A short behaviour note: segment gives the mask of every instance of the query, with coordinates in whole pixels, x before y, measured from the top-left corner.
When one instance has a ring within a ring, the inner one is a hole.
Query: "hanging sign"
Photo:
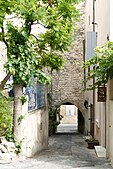
[[[106,87],[98,87],[98,94],[97,101],[100,102],[106,102]]]

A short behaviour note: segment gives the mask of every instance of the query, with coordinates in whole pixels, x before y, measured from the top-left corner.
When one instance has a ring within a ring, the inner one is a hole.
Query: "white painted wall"
[[[108,152],[108,157],[110,157],[112,164],[113,167],[113,100],[111,100],[109,106],[110,104],[110,110],[109,114],[110,112],[109,116],[109,118],[110,116],[109,121],[110,119],[108,128],[109,132],[109,142],[108,147],[109,145]]]
[[[111,159],[112,165],[113,167],[113,79],[109,82],[108,95],[107,110],[107,130],[108,128],[107,133],[107,141],[106,139],[107,143],[107,154],[110,159]],[[113,42],[113,0],[110,0],[110,38],[109,36],[111,42],[112,40]]]
[[[107,35],[109,35],[110,31],[110,0],[96,0],[95,5],[95,22],[97,23],[95,27],[95,31],[98,32],[97,38],[98,37],[97,41],[97,45],[101,45],[105,42],[107,41]]]
[[[4,68],[4,64],[5,64],[7,59],[6,54],[6,47],[4,43],[0,42],[0,80],[1,82],[4,78],[6,74]]]
[[[110,0],[110,41],[113,41],[113,0]]]
[[[106,137],[107,151],[107,157],[110,158],[110,159],[112,163],[112,167],[113,165],[113,79],[108,82],[108,85],[107,94],[108,92],[107,96],[108,94],[107,101],[107,130]]]
[[[22,154],[26,157],[30,157],[37,153],[38,152],[46,148],[47,148],[48,144],[48,116],[47,101],[47,97],[45,97],[45,100],[46,104],[44,108],[43,108],[28,112],[28,102],[25,103],[23,107],[23,114],[25,114],[25,118],[26,119],[22,120],[22,135],[24,139],[23,142],[23,150]]]
[[[95,31],[97,32],[97,46],[100,46],[104,44],[107,40],[107,36],[109,36],[110,32],[110,0],[99,0],[95,2],[95,22],[97,23],[95,27]],[[99,128],[96,127],[98,127],[96,124],[95,131],[95,136],[98,136],[99,141],[101,145],[105,147],[106,145],[106,137],[105,139],[106,135],[106,107],[105,103],[99,103],[97,102],[97,98],[95,97],[96,98],[95,101],[95,116],[98,116],[97,113],[99,113],[99,124]]]
[[[33,112],[28,114],[26,120],[26,128],[27,126],[26,131],[27,131],[26,135],[27,133],[26,142],[26,156],[29,157],[33,156],[36,153],[40,151],[48,146],[48,133],[47,128],[48,130],[47,121],[47,114],[48,112],[43,109],[38,109],[40,110],[37,110]]]
[[[93,31],[93,23],[92,25],[93,19],[93,4],[92,2],[94,1],[88,0],[86,1],[85,10],[85,37],[87,36],[87,32],[92,31]],[[90,129],[90,119],[89,121],[90,117],[90,109],[89,105],[92,104],[93,104],[93,93],[92,91],[88,91],[86,92],[85,93],[85,98],[88,102],[88,109],[85,109],[85,133],[86,135],[91,133],[89,133]],[[92,84],[92,80],[85,85],[89,86],[91,84]],[[87,43],[86,41],[85,43]],[[86,71],[88,71],[87,69]]]
[[[97,45],[101,45],[105,43],[107,40],[107,36],[111,35],[110,34],[110,0],[96,0],[95,3],[95,30],[97,33]],[[94,130],[94,134],[95,136],[99,141],[102,146],[105,146],[105,123],[106,125],[105,118],[105,111],[106,113],[105,103],[98,103],[97,100],[97,91],[95,91],[95,119],[94,123],[95,125]],[[93,23],[92,25],[93,19],[93,0],[88,0],[86,1],[85,20],[85,35],[87,31],[93,31]],[[86,97],[89,102],[89,104],[93,102],[92,101],[93,96],[92,91],[86,93]],[[89,109],[88,107],[88,112],[86,116],[86,119],[88,119]],[[88,123],[86,127],[88,127],[89,129]]]
[[[92,0],[86,0],[85,11],[85,33],[88,31],[92,31],[93,29],[93,24],[92,26],[93,18],[93,12],[92,14],[93,9],[93,5]]]
[[[113,80],[107,84],[107,99],[106,104],[104,103],[99,103],[96,101],[97,99],[97,91],[95,91],[95,131],[95,136],[99,139],[100,143],[102,146],[106,146],[107,153],[107,157],[111,159],[112,164],[113,166],[113,91]],[[103,45],[107,40],[107,36],[109,36],[110,41],[113,41],[113,0],[96,0],[95,3],[95,20],[96,24],[95,26],[95,30],[97,33],[97,45]],[[88,17],[92,18],[92,6],[93,0],[87,0],[86,5],[86,9],[85,28],[85,32],[87,31],[91,31],[92,29],[91,23],[90,25],[88,22]],[[90,100],[90,98],[92,94],[90,93],[89,92],[86,96],[86,98]],[[106,112],[106,116],[105,114]],[[106,127],[106,131],[105,129]]]

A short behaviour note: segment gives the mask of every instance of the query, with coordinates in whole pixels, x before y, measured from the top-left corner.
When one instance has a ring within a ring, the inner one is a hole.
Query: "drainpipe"
[[[93,109],[92,122],[92,136],[94,136],[94,126],[95,112],[95,90],[93,90]],[[93,0],[93,23],[92,21],[93,27],[93,32],[95,32],[95,0]],[[93,86],[95,83],[95,78],[93,78]],[[95,69],[95,67],[92,68]]]
[[[95,32],[95,0],[93,0],[93,24],[92,22],[93,26],[93,32]]]
[[[107,127],[106,120],[106,101],[105,104],[105,149],[106,147],[106,125]]]

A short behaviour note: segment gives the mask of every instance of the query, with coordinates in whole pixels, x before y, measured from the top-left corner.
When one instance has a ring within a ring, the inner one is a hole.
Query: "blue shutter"
[[[36,84],[35,83],[34,78],[32,81],[32,85],[31,86],[26,88],[26,93],[28,96],[28,111],[37,109],[45,106],[45,86],[44,85],[40,83]]]
[[[32,86],[26,88],[26,93],[28,96],[28,111],[33,110],[37,108],[36,101],[36,94],[37,96],[36,90],[36,86],[34,82],[34,80],[32,80]]]
[[[45,103],[45,86],[43,84],[39,83],[37,86],[37,108],[39,108],[44,107]]]
[[[87,60],[91,59],[94,55],[94,49],[97,45],[97,33],[95,32],[87,32],[86,37],[86,60]]]

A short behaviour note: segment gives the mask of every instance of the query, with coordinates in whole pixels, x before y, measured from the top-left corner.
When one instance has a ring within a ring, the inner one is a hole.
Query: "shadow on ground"
[[[86,142],[84,140],[83,135],[76,133],[57,133],[49,138],[49,145],[48,149],[35,156],[35,159],[39,160],[56,165],[57,168],[57,164],[60,168],[68,168],[70,169],[75,168],[86,167],[107,168],[107,169],[112,168],[110,164],[109,160],[108,160],[104,158],[98,158],[96,155],[95,150],[88,149],[87,146]]]
[[[63,128],[63,131],[56,134],[50,137],[49,138],[49,144],[47,149],[35,155],[34,157],[26,159],[25,161],[12,163],[0,163],[0,169],[113,169],[110,164],[110,161],[104,158],[98,158],[95,152],[95,150],[89,149],[88,150],[87,145],[84,139],[84,136],[76,132],[70,133],[70,127],[68,127],[69,131],[67,129],[65,133],[64,130],[66,128]]]

